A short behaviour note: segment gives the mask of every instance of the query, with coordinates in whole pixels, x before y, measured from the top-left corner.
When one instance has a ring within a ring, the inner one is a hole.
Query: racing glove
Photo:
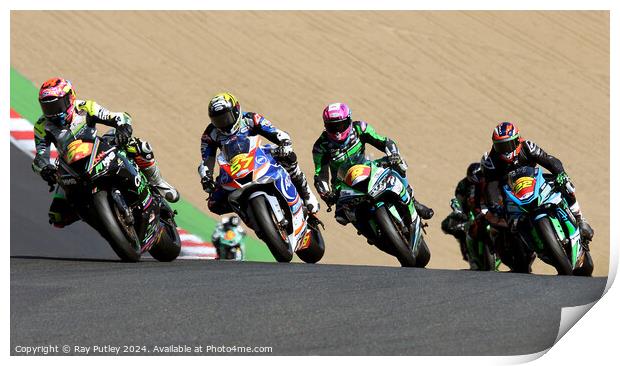
[[[397,166],[401,164],[402,160],[399,154],[392,154],[387,156],[389,163],[393,166]]]
[[[49,187],[50,187],[49,192],[53,191],[54,187],[54,186],[57,182],[57,179],[56,174],[57,170],[53,165],[49,164],[47,165],[41,169],[40,174],[41,178],[48,183]]]
[[[119,146],[123,147],[127,145],[132,135],[133,130],[131,125],[127,123],[123,124],[121,124],[116,127],[116,131],[115,135],[116,139],[116,144]]]
[[[292,154],[293,152],[292,141],[290,140],[284,140],[277,148],[273,150],[273,154],[276,156],[281,157],[286,157]]]
[[[330,191],[320,194],[320,195],[323,200],[328,206],[332,206],[336,204],[339,195],[336,192]]]
[[[211,193],[215,190],[216,186],[215,182],[211,176],[207,175],[206,175],[201,178],[201,182],[203,189],[206,193]]]
[[[574,195],[575,191],[575,187],[566,172],[562,172],[556,176],[555,180],[556,184],[564,190],[570,195]]]

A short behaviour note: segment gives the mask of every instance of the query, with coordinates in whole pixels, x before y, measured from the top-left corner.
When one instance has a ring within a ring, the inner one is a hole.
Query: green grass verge
[[[39,117],[41,113],[40,108],[37,102],[38,94],[38,88],[29,80],[11,66],[10,75],[10,107],[31,123],[34,123]],[[178,225],[189,232],[198,236],[207,241],[210,241],[211,235],[217,223],[214,219],[206,215],[187,201],[182,200],[172,205],[178,212],[176,219]],[[246,259],[252,261],[265,261],[274,262],[273,257],[264,243],[258,239],[248,236],[245,241],[246,247]]]

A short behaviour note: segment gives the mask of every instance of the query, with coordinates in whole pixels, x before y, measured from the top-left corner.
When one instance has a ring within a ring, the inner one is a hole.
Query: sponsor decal
[[[535,186],[536,180],[531,177],[522,177],[517,179],[513,185],[513,191],[516,197],[521,200],[529,198],[533,194]]]
[[[371,169],[368,165],[355,165],[350,168],[347,172],[345,178],[345,183],[350,186],[352,186],[367,178],[369,176]]]
[[[226,240],[230,240],[234,239],[235,235],[235,233],[231,230],[229,230],[225,233],[224,238]]]
[[[67,150],[65,154],[65,160],[69,164],[84,158],[84,157],[89,156],[92,152],[93,144],[88,142],[84,142],[81,140],[75,140],[68,145]]]
[[[243,170],[243,171],[247,170],[254,159],[254,157],[250,155],[243,153],[245,154],[240,154],[236,155],[232,160],[231,158],[230,167],[231,173],[233,176]]]
[[[307,230],[305,234],[299,244],[296,250],[296,251],[303,250],[309,247],[309,246],[311,242],[311,231],[309,230]]]
[[[104,170],[108,168],[110,164],[116,157],[116,155],[114,151],[111,152],[111,153],[107,155],[104,159],[95,166],[95,174],[97,174]]]

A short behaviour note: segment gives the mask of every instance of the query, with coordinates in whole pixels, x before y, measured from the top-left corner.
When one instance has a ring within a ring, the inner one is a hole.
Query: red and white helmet
[[[330,140],[337,142],[344,142],[350,134],[352,129],[351,111],[347,105],[343,103],[332,103],[325,107],[323,114],[324,127]]]
[[[522,146],[522,141],[520,137],[519,129],[513,124],[509,122],[500,122],[495,128],[492,135],[493,149],[499,154],[501,159],[509,163],[512,163],[520,153]]]
[[[76,97],[76,94],[70,81],[62,78],[55,77],[50,79],[43,83],[39,91],[39,95],[38,99],[44,116],[53,120],[58,119],[63,119],[67,121],[71,121],[73,115]]]

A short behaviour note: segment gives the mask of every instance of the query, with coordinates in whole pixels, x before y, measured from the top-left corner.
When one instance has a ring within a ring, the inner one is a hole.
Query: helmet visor
[[[70,100],[70,96],[71,95],[67,94],[60,98],[45,98],[40,101],[41,108],[43,113],[46,117],[54,117],[59,115],[63,113],[67,113],[71,105]]]
[[[520,143],[518,138],[514,138],[510,140],[508,140],[498,141],[494,142],[493,147],[495,151],[501,154],[509,153],[515,151],[519,145],[519,143]]]
[[[215,127],[224,132],[229,132],[235,124],[237,120],[231,110],[226,110],[221,113],[210,116],[211,121]]]
[[[325,128],[327,132],[335,134],[336,133],[341,133],[345,131],[349,128],[351,124],[351,120],[348,118],[343,120],[337,121],[332,121],[325,123]]]

